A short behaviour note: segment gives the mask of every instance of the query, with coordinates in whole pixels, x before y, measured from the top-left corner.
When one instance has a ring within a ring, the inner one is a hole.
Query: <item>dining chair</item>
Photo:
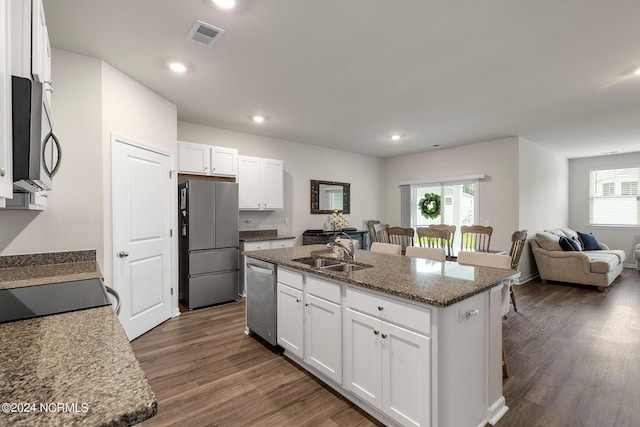
[[[470,265],[490,267],[511,270],[511,257],[508,255],[480,252],[461,251],[458,254],[457,260],[460,265]],[[501,314],[505,319],[509,311],[509,303],[510,293],[512,286],[512,282],[508,281],[502,288],[502,297]],[[509,375],[506,355],[503,343],[502,348],[502,357],[503,377],[507,378]]]
[[[446,250],[446,256],[450,259],[452,252],[448,250],[448,240],[450,236],[449,231],[436,229],[429,227],[420,227],[416,229],[418,246],[426,248],[438,248]]]
[[[367,228],[369,232],[371,242],[375,242],[376,240],[376,232],[374,228],[375,223],[376,224],[380,224],[380,221],[376,220],[368,220],[367,223]]]
[[[447,240],[447,253],[448,259],[451,259],[453,255],[453,247],[455,236],[456,229],[457,229],[455,225],[441,224],[432,224],[427,227],[432,228],[438,230],[443,230],[449,232],[449,236]]]
[[[509,253],[510,258],[511,256],[511,270],[518,270],[519,264],[524,247],[525,247],[527,235],[527,230],[526,229],[513,232],[511,238],[512,244]],[[515,310],[517,313],[517,309],[514,291],[514,287],[512,285],[510,289],[510,294],[511,302]],[[520,284],[517,282],[513,284]]]
[[[413,228],[395,227],[388,227],[387,231],[389,238],[389,243],[401,245],[403,254],[408,246],[414,246],[414,239],[415,231]]]
[[[373,225],[374,229],[374,233],[375,239],[371,241],[385,243],[390,243],[389,238],[389,236],[387,230],[389,226],[387,225],[389,224],[382,224],[378,223]]]
[[[469,226],[462,225],[460,229],[461,233],[461,251],[468,250],[472,250],[480,252],[488,252],[490,248],[490,244],[493,228],[490,226],[473,225]]]
[[[405,256],[413,258],[423,258],[438,261],[444,262],[446,260],[446,256],[445,249],[442,248],[426,247],[408,246],[405,251]]]
[[[380,242],[374,242],[371,247],[371,252],[390,254],[401,255],[402,251],[402,246],[397,244],[386,243]]]

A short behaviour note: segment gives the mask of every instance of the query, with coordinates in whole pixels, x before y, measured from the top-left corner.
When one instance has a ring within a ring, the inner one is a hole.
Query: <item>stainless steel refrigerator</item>
[[[239,271],[239,234],[238,183],[198,179],[188,179],[179,185],[179,218],[180,223],[179,254],[179,300],[184,307],[190,310],[201,307],[230,301],[238,299]]]

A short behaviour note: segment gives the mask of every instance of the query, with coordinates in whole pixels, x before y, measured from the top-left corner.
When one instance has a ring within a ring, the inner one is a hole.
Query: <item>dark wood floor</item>
[[[640,426],[640,276],[635,269],[625,269],[621,277],[603,294],[591,288],[533,281],[516,288],[518,312],[511,312],[504,324],[505,347],[511,376],[504,381],[504,395],[510,409],[496,426]],[[244,300],[239,302],[189,312],[168,321],[132,342],[133,348],[158,398],[159,413],[142,426],[185,425],[260,426],[370,426],[378,423],[300,368],[255,339],[244,334]]]

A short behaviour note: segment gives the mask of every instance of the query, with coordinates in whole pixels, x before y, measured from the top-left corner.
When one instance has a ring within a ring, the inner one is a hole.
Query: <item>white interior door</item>
[[[172,298],[171,293],[171,245],[170,228],[171,198],[170,157],[140,146],[116,136],[112,136],[112,179],[114,288],[120,293],[121,303],[120,320],[130,341],[171,317]]]

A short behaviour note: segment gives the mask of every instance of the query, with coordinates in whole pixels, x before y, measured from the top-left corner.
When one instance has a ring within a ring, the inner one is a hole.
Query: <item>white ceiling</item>
[[[640,78],[632,73],[640,64],[640,2],[633,0],[237,0],[239,6],[231,13],[218,9],[208,0],[44,0],[51,43],[55,47],[103,59],[177,105],[179,120],[384,157],[401,155],[439,148],[519,135],[570,158],[592,156],[614,151],[623,152],[640,151]],[[198,19],[227,31],[212,47],[203,47],[185,38]],[[190,72],[176,76],[165,65],[174,58],[186,62]],[[258,112],[268,118],[261,126],[253,123],[250,117]],[[397,132],[404,136],[399,142],[390,141],[390,134]]]

